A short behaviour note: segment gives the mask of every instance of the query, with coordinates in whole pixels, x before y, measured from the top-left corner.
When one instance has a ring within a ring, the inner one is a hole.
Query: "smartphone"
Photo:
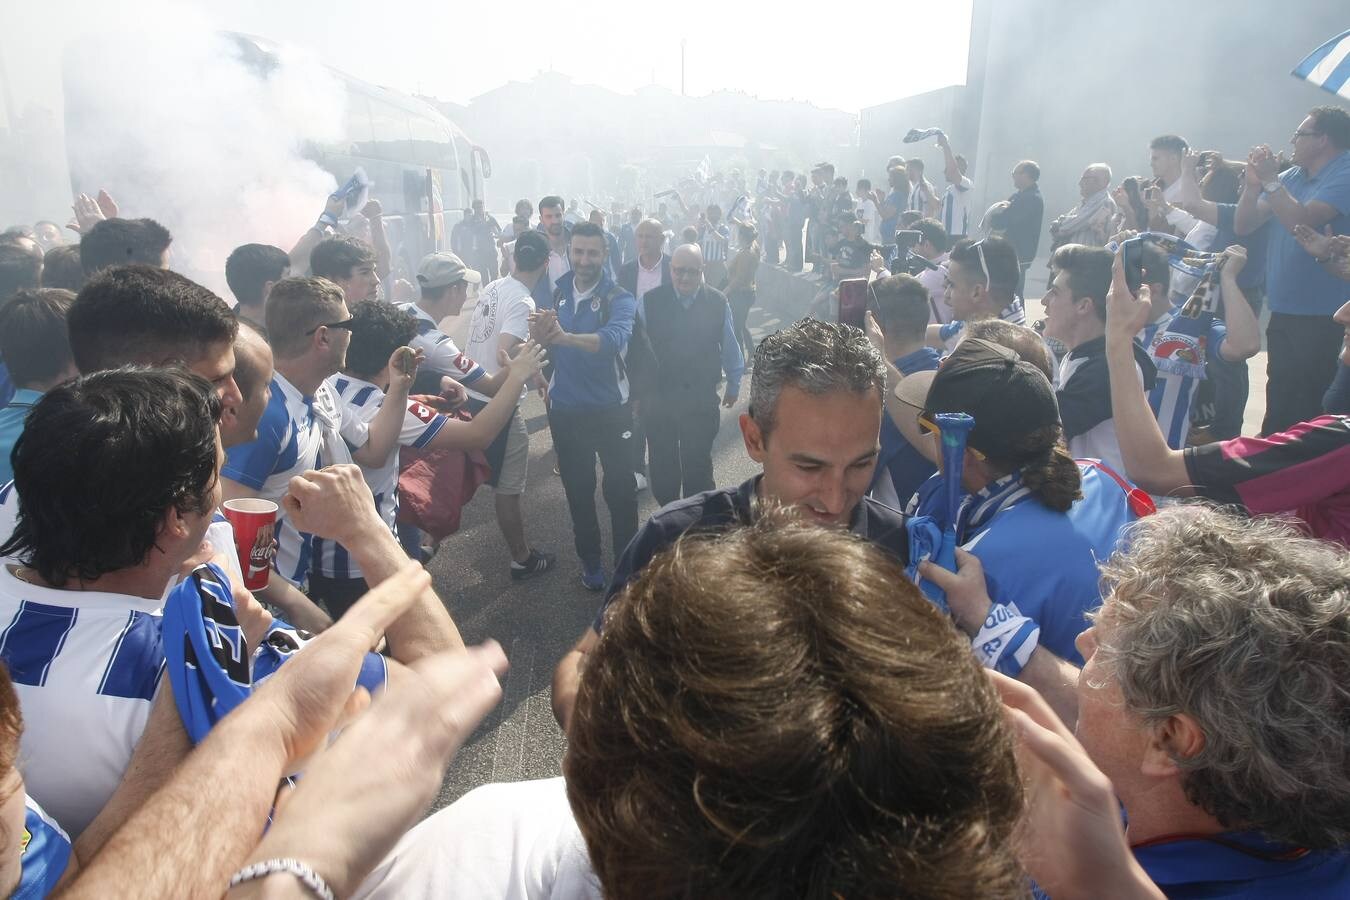
[[[841,280],[838,287],[839,296],[838,323],[864,329],[867,308],[868,278],[850,278]]]
[[[1143,237],[1134,237],[1124,242],[1121,246],[1123,267],[1127,284],[1132,294],[1137,295],[1143,282]]]

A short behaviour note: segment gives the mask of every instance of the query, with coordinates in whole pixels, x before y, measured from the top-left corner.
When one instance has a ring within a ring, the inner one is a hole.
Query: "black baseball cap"
[[[1014,464],[1039,455],[1047,446],[1028,447],[1023,439],[1037,430],[1060,425],[1059,412],[1053,388],[1042,372],[1008,348],[982,339],[965,338],[930,378],[920,378],[918,374],[904,378],[895,391],[897,398],[921,411],[928,420],[941,413],[966,413],[974,418],[975,424],[968,438],[968,445],[995,460]]]
[[[516,237],[513,252],[513,258],[516,268],[523,271],[532,271],[537,269],[548,261],[550,250],[547,239],[543,233],[535,230],[527,230]]]

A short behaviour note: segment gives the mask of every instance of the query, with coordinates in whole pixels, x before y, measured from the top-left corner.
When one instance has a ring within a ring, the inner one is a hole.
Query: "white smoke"
[[[182,21],[178,12],[172,30],[104,32],[68,46],[64,64],[67,148],[76,190],[92,194],[105,187],[119,204],[123,217],[149,216],[165,224],[175,236],[171,266],[223,292],[223,262],[234,246],[249,242],[271,243],[287,250],[314,221],[336,183],[334,176],[303,155],[306,144],[332,142],[341,138],[346,94],[340,81],[310,54],[288,47],[277,52],[278,66],[266,72],[244,62],[236,42],[203,20]]]

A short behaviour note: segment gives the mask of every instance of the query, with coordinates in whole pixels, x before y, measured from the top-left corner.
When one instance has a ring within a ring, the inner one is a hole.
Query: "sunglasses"
[[[305,336],[310,336],[314,334],[321,328],[331,328],[342,329],[350,331],[354,330],[354,325],[356,319],[354,316],[342,321],[317,325],[305,332]]]
[[[917,420],[918,424],[922,433],[927,434],[940,434],[941,428],[930,419],[923,415],[918,415]],[[977,459],[982,461],[987,459],[985,454],[967,444],[966,449]]]

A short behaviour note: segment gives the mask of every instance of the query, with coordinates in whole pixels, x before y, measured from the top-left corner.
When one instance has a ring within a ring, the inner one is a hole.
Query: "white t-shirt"
[[[500,335],[508,334],[523,341],[529,338],[528,316],[535,311],[536,305],[528,289],[515,277],[505,277],[489,283],[481,290],[471,318],[466,353],[477,361],[488,375],[493,375],[501,369],[497,357]],[[469,389],[469,395],[484,401],[491,398]],[[526,389],[522,388],[521,397],[525,396]]]
[[[601,900],[602,895],[590,865],[586,848],[568,804],[564,778],[484,785],[414,827],[356,890],[353,900],[441,900],[445,898],[493,898],[497,900]]]
[[[655,267],[649,269],[642,264],[640,256],[637,260],[637,272],[635,298],[639,303],[647,292],[656,288],[662,284],[665,259],[664,254]]]
[[[570,261],[566,253],[559,253],[550,249],[548,265],[549,290],[551,294],[559,278],[571,271]]]
[[[916,276],[920,283],[928,290],[930,301],[930,324],[943,324],[952,321],[953,315],[950,305],[945,301],[945,283],[947,275],[946,262],[949,254],[945,253],[930,261],[939,264],[939,269],[933,270],[925,268]]]
[[[486,375],[485,369],[472,357],[461,351],[449,335],[440,330],[439,325],[431,316],[414,303],[405,303],[398,308],[412,314],[417,320],[417,331],[411,343],[412,348],[423,350],[425,360],[422,366],[426,370],[450,377],[467,387]]]
[[[871,243],[878,244],[882,243],[880,228],[880,216],[875,202],[871,199],[865,197],[858,202],[858,210],[865,226],[864,239]]]
[[[393,532],[398,508],[399,446],[425,447],[445,425],[448,419],[425,405],[409,400],[397,443],[381,466],[375,467],[361,466],[363,477],[372,492],[377,512]],[[386,394],[376,385],[349,375],[334,375],[328,381],[345,408],[341,433],[348,446],[353,449],[364,446],[369,436],[369,427],[381,409]],[[352,579],[364,577],[360,568],[342,546],[332,541],[314,538],[314,568],[323,576],[338,579]]]
[[[84,830],[106,803],[121,780],[147,721],[164,666],[161,636],[162,600],[91,591],[69,591],[31,585],[14,576],[8,563],[0,565],[0,652],[10,672],[25,722],[18,761],[29,794],[74,837]]]

